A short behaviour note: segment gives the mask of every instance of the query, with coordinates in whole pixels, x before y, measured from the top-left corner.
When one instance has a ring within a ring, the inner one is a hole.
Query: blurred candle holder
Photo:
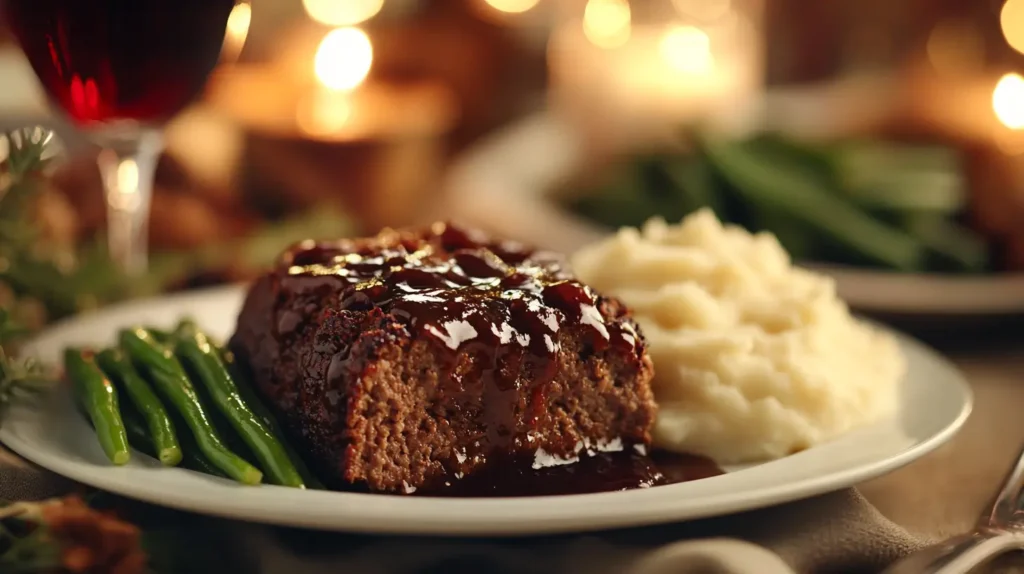
[[[371,37],[359,27],[342,27],[327,31],[321,26],[305,22],[291,37],[296,40],[282,49],[279,61],[241,66],[216,78],[208,90],[210,104],[233,120],[244,130],[241,185],[246,196],[269,211],[308,207],[327,201],[341,202],[368,232],[385,225],[402,225],[416,220],[443,165],[444,138],[453,126],[458,112],[452,95],[441,85],[426,80],[399,84],[381,81],[372,76],[373,53]],[[322,39],[311,43],[309,37]]]
[[[676,136],[682,126],[693,122],[712,123],[724,129],[743,130],[756,114],[754,110],[763,90],[764,58],[762,23],[763,8],[760,0],[562,0],[557,25],[548,47],[552,107],[582,132],[585,141],[603,151]]]

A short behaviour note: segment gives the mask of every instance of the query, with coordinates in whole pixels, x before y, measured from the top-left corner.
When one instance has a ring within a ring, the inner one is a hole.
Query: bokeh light
[[[526,12],[538,4],[539,0],[485,0],[487,4],[496,10],[507,13],[513,13],[513,14]]]
[[[707,33],[700,29],[693,26],[678,26],[669,30],[661,40],[660,49],[662,57],[674,68],[683,72],[692,73],[701,73],[706,72],[712,68],[714,63],[709,37]]]
[[[364,31],[358,28],[346,27],[330,31],[321,42],[314,60],[316,78],[326,86],[335,90],[350,90],[362,83],[371,69],[373,57],[373,48],[370,39]]]
[[[1000,17],[1001,27],[1005,38],[1009,45],[1019,52],[1024,53],[1024,0],[1007,0],[1001,11]]]
[[[238,3],[233,8],[228,17],[226,25],[226,32],[221,57],[223,59],[231,61],[237,58],[243,47],[247,38],[252,16],[251,5],[247,3]]]
[[[382,8],[384,0],[303,0],[303,6],[310,17],[318,22],[330,26],[351,26],[365,21],[376,15]]]
[[[625,0],[589,0],[585,7],[583,19],[583,28],[585,36],[594,44],[603,48],[613,48],[621,45],[628,41],[631,31],[631,13],[629,3]]]
[[[999,121],[1007,127],[1014,130],[1024,130],[1024,77],[1015,73],[1010,73],[1005,75],[999,80],[993,92],[993,109]]]

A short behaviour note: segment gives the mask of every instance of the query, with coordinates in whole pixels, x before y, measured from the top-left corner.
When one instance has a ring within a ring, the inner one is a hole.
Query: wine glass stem
[[[148,222],[155,170],[163,145],[161,133],[157,130],[142,129],[102,139],[103,149],[97,158],[103,183],[107,208],[108,234],[108,245],[111,258],[128,274],[134,275],[143,274],[147,270],[148,242]]]

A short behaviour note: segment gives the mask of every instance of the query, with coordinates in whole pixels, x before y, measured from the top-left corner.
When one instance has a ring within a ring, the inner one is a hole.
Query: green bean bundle
[[[137,372],[126,355],[119,348],[103,350],[96,357],[96,362],[111,380],[126,391],[131,402],[145,420],[154,450],[158,459],[166,466],[176,466],[182,459],[182,451],[175,433],[175,429],[165,408],[150,386]]]
[[[207,336],[188,322],[184,322],[174,334],[175,352],[191,370],[212,399],[217,408],[252,451],[273,483],[285,486],[305,488],[304,482],[283,445],[257,413],[253,411],[243,398],[222,359],[219,349],[211,343]]]
[[[230,477],[245,484],[258,484],[262,479],[261,471],[230,450],[224,443],[216,431],[183,367],[170,350],[157,342],[149,332],[141,328],[121,330],[120,337],[121,345],[135,363],[146,373],[167,402],[183,417],[197,443],[200,450],[210,462]]]

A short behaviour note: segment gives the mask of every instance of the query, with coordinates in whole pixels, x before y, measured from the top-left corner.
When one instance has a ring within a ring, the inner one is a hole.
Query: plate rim
[[[974,399],[969,383],[952,363],[926,345],[893,330],[903,346],[949,372],[950,391],[955,390],[960,407],[958,413],[936,433],[879,460],[800,479],[736,492],[718,490],[714,495],[695,498],[684,494],[695,485],[741,476],[767,466],[785,464],[786,458],[760,464],[750,469],[698,481],[630,491],[547,497],[472,499],[443,499],[321,491],[303,491],[268,485],[256,489],[224,481],[224,486],[242,495],[229,504],[212,504],[203,497],[191,497],[185,492],[174,492],[168,497],[147,482],[121,485],[106,472],[98,474],[90,463],[61,457],[59,449],[37,449],[8,426],[0,427],[0,442],[27,460],[70,479],[131,498],[181,510],[246,521],[323,530],[409,535],[486,537],[491,536],[522,536],[615,529],[687,521],[766,507],[848,487],[895,470],[935,450],[958,433],[973,409]],[[142,299],[104,308],[115,313],[159,304],[168,306],[186,299],[216,299],[242,296],[240,285],[199,290],[149,299]],[[449,520],[425,519],[421,508],[416,519],[401,516],[395,505],[400,502],[403,507],[433,505],[442,499],[450,510],[478,514],[470,520]],[[568,509],[586,510],[585,517],[575,513],[537,518],[515,515],[515,506],[541,500]],[[328,506],[335,509],[347,501],[385,508],[383,513],[368,515],[366,511],[339,522],[335,514],[325,514]],[[288,509],[295,497],[311,495],[331,503],[310,514],[291,513],[274,516],[275,512]],[[83,317],[96,317],[92,313],[59,323],[32,341],[58,338],[63,330],[80,322]],[[639,510],[625,513],[619,508],[630,499]],[[159,469],[163,473],[190,472],[181,469]],[[225,480],[196,474],[195,478],[212,481]],[[611,504],[601,504],[612,496],[618,499]],[[502,521],[501,513],[508,517],[511,511],[511,520]],[[254,503],[266,505],[254,510]],[[114,474],[122,469],[109,467]]]

